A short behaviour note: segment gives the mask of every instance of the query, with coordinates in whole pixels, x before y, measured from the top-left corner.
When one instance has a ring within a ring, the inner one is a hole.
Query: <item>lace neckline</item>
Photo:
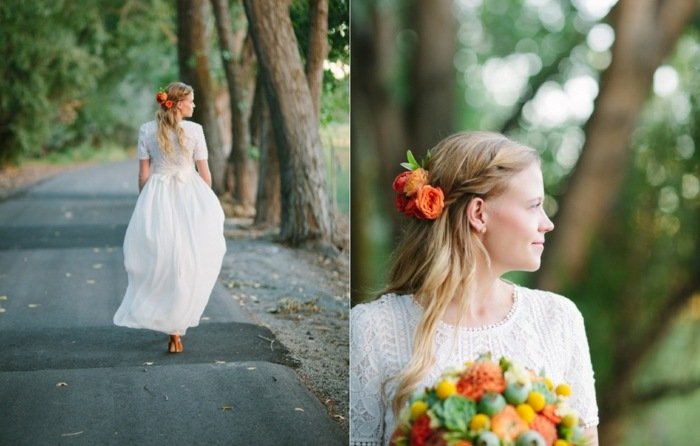
[[[461,332],[482,332],[487,331],[501,327],[511,322],[519,308],[520,296],[520,291],[518,286],[512,283],[513,287],[512,296],[513,302],[509,311],[504,318],[499,321],[490,324],[473,327],[451,325],[441,320],[438,323],[438,330],[445,331],[452,331],[457,329]],[[413,300],[417,305],[418,303]]]

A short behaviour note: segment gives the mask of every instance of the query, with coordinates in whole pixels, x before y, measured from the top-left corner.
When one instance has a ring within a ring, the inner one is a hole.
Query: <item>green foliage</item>
[[[36,157],[86,144],[98,146],[106,142],[133,144],[135,127],[154,111],[151,94],[157,87],[177,77],[177,61],[175,51],[174,9],[168,0],[152,0],[148,2],[125,2],[116,0],[99,0],[88,2],[32,0],[13,0],[0,3],[0,36],[5,56],[0,68],[6,87],[0,99],[0,163],[15,161],[20,157]]]
[[[78,5],[73,2],[59,1],[24,0],[1,2],[0,7],[0,39],[4,54],[0,69],[0,75],[4,80],[3,92],[0,98],[0,163],[16,160],[20,153],[38,154],[47,140],[52,137],[52,125],[64,126],[74,118],[76,111],[97,83],[99,75],[104,72],[105,66],[100,57],[106,38],[105,31],[93,4]]]

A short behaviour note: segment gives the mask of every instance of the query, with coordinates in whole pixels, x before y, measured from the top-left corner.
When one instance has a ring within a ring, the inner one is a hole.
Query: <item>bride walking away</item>
[[[219,273],[226,248],[223,232],[224,215],[218,199],[211,189],[211,177],[207,161],[208,154],[202,126],[182,119],[191,117],[195,108],[193,88],[183,83],[174,82],[155,96],[159,106],[155,120],[143,124],[140,129],[138,143],[139,173],[138,179],[140,193],[126,232],[123,249],[128,282],[128,286],[122,302],[114,317],[114,323],[119,326],[150,329],[170,335],[168,350],[171,354],[183,352],[181,336],[185,335],[187,328],[197,326]]]

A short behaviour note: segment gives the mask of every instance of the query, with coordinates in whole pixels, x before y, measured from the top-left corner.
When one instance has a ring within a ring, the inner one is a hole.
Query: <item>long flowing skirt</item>
[[[126,232],[123,250],[126,270],[128,275],[128,286],[122,302],[114,317],[114,323],[120,326],[149,329],[169,334],[185,334],[187,328],[198,325],[218,276],[226,248],[223,232],[224,215],[218,199],[208,186],[193,169],[172,174],[152,174],[140,194]]]

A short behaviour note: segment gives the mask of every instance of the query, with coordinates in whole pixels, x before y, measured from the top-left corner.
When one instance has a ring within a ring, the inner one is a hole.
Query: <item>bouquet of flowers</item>
[[[435,386],[413,394],[408,405],[400,415],[397,427],[391,439],[390,446],[582,446],[586,444],[586,439],[580,426],[578,414],[566,403],[572,391],[567,384],[554,385],[546,376],[527,370],[503,357],[498,363],[492,360],[490,354],[485,354],[473,362],[466,363],[464,368],[446,371]]]

